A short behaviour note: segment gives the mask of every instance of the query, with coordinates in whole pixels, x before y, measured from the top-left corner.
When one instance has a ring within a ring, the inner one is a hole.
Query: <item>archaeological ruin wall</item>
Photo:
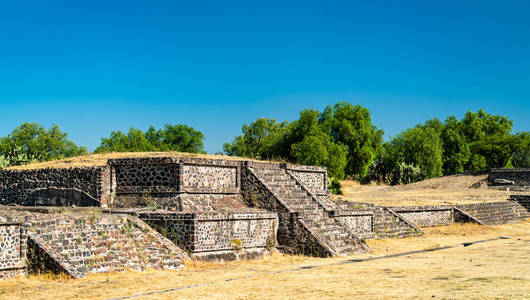
[[[270,249],[276,247],[276,235],[278,224],[278,219],[276,213],[258,212],[235,213],[221,212],[208,212],[182,213],[167,211],[163,212],[140,212],[139,217],[171,240],[176,244],[191,253],[194,258],[202,259],[229,260],[258,257],[268,253]]]
[[[407,206],[391,207],[392,210],[397,213],[405,219],[410,222],[420,227],[427,227],[449,225],[455,222],[454,214],[454,210],[452,206],[444,205],[439,206]]]
[[[114,190],[113,198],[109,206],[119,208],[154,206],[160,208],[184,212],[203,211],[214,211],[226,209],[245,209],[240,192],[240,164],[235,161],[192,158],[177,158],[166,157],[162,158],[151,158],[117,159],[109,160],[111,171],[110,185]]]
[[[25,224],[18,222],[11,222],[0,216],[0,280],[3,279],[27,274],[26,267],[26,252],[27,248],[26,244],[27,236],[27,227]]]
[[[530,168],[504,168],[502,169],[493,169],[489,172],[488,177],[488,184],[493,185],[503,185],[526,186],[530,186]]]
[[[95,167],[52,169],[54,168],[23,170],[0,170],[0,205],[43,206],[106,206],[111,192],[109,184],[110,174],[109,167]]]
[[[420,227],[441,226],[459,222],[473,222],[481,224],[494,224],[514,222],[528,217],[529,198],[524,195],[502,202],[452,206],[385,207],[363,203],[334,200],[329,195],[327,170],[322,167],[277,163],[181,157],[143,157],[108,160],[106,166],[48,169],[0,170],[0,205],[17,206],[19,218],[0,222],[0,236],[20,231],[20,245],[16,246],[16,239],[0,238],[0,243],[5,240],[5,248],[19,250],[0,253],[0,278],[35,270],[44,269],[67,272],[76,278],[97,270],[119,270],[120,262],[116,261],[113,253],[119,253],[121,246],[108,241],[106,237],[126,241],[132,229],[139,242],[148,245],[152,238],[171,248],[169,244],[176,245],[190,253],[193,258],[224,260],[260,257],[274,247],[286,253],[304,254],[323,257],[364,252],[368,249],[363,239],[413,236],[422,234]],[[41,207],[96,207],[108,215],[47,216],[48,221],[37,222],[25,208],[30,206],[40,211]],[[516,184],[527,184],[528,173],[520,170],[493,170],[490,178],[509,178]],[[171,251],[165,249],[154,266],[168,267],[180,265],[180,259],[171,258]],[[137,255],[128,264],[141,268],[142,255]],[[104,259],[95,254],[89,259],[83,258],[81,249],[87,253],[105,253]],[[33,220],[31,234],[22,233],[28,220]],[[17,264],[16,252],[20,254],[19,261],[32,261],[30,265]],[[75,234],[85,232],[95,244]],[[148,233],[153,227],[165,240]],[[135,228],[128,225],[135,217],[140,217]],[[74,234],[64,234],[65,230],[73,230]],[[108,252],[108,244],[116,249]]]

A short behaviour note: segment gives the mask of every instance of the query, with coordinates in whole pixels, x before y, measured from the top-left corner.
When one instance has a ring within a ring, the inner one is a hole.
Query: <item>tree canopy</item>
[[[323,112],[320,118],[323,129],[332,136],[335,143],[340,143],[348,147],[346,174],[353,175],[365,176],[370,164],[382,146],[383,137],[383,131],[376,128],[371,122],[371,118],[369,110],[359,105],[354,105],[344,102],[339,102],[333,106],[328,106]]]
[[[2,156],[3,164],[9,166],[15,166],[37,161],[47,161],[61,159],[76,156],[83,155],[87,153],[86,147],[79,147],[73,142],[67,139],[67,134],[61,131],[59,127],[54,124],[48,130],[37,123],[29,123],[27,122],[15,128],[7,137],[0,138],[0,158]]]
[[[486,171],[492,168],[500,168],[508,166],[511,157],[513,165],[525,165],[525,149],[529,149],[530,139],[530,134],[526,132],[515,134],[511,134],[513,122],[504,116],[491,115],[482,110],[476,112],[467,112],[463,119],[459,120],[454,116],[449,116],[443,123],[437,119],[432,119],[413,128],[405,130],[384,145],[384,151],[379,152],[378,157],[370,167],[369,180],[382,179],[391,182],[404,181],[391,178],[399,175],[398,166],[402,163],[408,164],[421,169],[422,176],[416,176],[416,178],[429,178],[466,172]]]
[[[160,151],[174,151],[194,153],[203,153],[203,142],[204,136],[202,132],[198,131],[193,128],[186,125],[176,125],[166,124],[163,129],[156,129],[152,126],[145,132],[131,127],[126,135],[120,131],[112,131],[109,138],[102,138],[100,146],[95,151],[96,153],[117,152],[137,152]]]
[[[236,136],[232,142],[224,144],[224,150],[226,154],[261,159],[284,159],[291,162],[315,165],[326,166],[331,177],[342,179],[345,175],[363,176],[381,146],[383,132],[375,127],[371,122],[369,110],[359,105],[355,106],[345,102],[340,102],[333,106],[328,106],[322,113],[316,110],[302,110],[299,119],[289,123],[284,121],[279,123],[274,119],[258,119],[254,122],[242,125],[242,135]]]

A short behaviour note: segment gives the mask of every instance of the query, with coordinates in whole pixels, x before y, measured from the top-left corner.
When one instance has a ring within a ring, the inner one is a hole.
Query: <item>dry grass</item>
[[[287,298],[308,299],[319,298],[334,299],[360,297],[367,298],[442,298],[451,299],[524,298],[530,295],[530,222],[523,223],[497,226],[481,226],[470,224],[431,228],[427,228],[425,236],[402,239],[372,240],[368,242],[374,251],[367,254],[349,257],[354,258],[377,256],[414,250],[421,250],[508,235],[513,238],[499,240],[470,246],[386,259],[351,264],[331,265],[349,259],[344,257],[325,259],[277,254],[255,261],[221,263],[187,262],[184,269],[177,271],[161,271],[131,272],[93,275],[83,279],[75,280],[42,276],[7,280],[0,283],[0,299],[30,298],[35,299],[103,299],[111,297],[126,296],[194,284],[198,284],[248,276],[252,278],[201,286],[178,291],[141,297],[141,299],[197,299],[201,298],[228,299],[280,299]],[[306,265],[323,265],[319,268],[271,275],[270,271],[284,270]]]
[[[227,156],[203,154],[186,153],[173,151],[168,152],[119,152],[99,154],[92,154],[60,160],[46,162],[27,164],[28,165],[16,166],[7,168],[7,169],[18,170],[34,169],[53,168],[87,167],[103,166],[107,164],[107,159],[130,158],[144,157],[148,158],[155,157],[176,157],[199,158],[233,160],[247,160],[256,161],[258,160],[233,156]]]
[[[342,190],[344,194],[339,196],[333,196],[334,199],[338,199],[356,202],[362,202],[388,206],[440,205],[447,205],[502,201],[507,200],[511,192],[496,190],[484,187],[478,188],[473,188],[473,184],[483,181],[487,178],[487,174],[482,175],[454,175],[435,178],[411,184],[397,186],[375,185],[360,185],[358,182],[349,180],[341,181]],[[522,192],[516,192],[519,194],[529,194]]]

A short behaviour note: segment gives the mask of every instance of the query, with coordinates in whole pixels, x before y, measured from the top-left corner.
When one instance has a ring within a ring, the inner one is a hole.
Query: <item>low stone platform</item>
[[[137,216],[183,249],[187,250],[193,258],[204,260],[230,260],[256,258],[267,254],[269,250],[276,247],[276,234],[278,227],[278,217],[276,213],[256,209],[252,210],[248,209],[247,211],[202,212],[188,213],[160,210],[155,211],[147,210],[112,210],[112,213],[126,213]]]
[[[148,268],[161,269],[177,269],[182,267],[182,260],[188,258],[187,254],[138,218],[127,215],[120,215],[102,214],[96,211],[91,214],[70,213],[60,214],[47,214],[17,210],[0,210],[1,217],[12,222],[19,221],[24,221],[27,227],[27,256],[19,258],[27,262],[26,267],[29,273],[49,272],[58,273],[65,273],[75,278],[83,277],[90,273],[121,271],[130,269],[141,270]]]

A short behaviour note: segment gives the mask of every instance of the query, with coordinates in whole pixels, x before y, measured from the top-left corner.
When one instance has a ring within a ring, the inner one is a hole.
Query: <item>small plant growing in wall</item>
[[[155,210],[159,209],[158,203],[157,203],[153,201],[152,201],[150,205],[150,207],[152,211],[157,211]]]
[[[234,250],[238,252],[242,250],[242,241],[239,239],[233,239],[231,242],[231,244]]]
[[[269,251],[273,248],[275,247],[275,240],[273,236],[269,236],[266,241],[266,247],[268,251],[269,249]]]
[[[145,192],[143,193],[142,194],[141,204],[142,204],[147,206],[153,202],[154,202],[154,201],[149,193]]]
[[[99,216],[99,212],[97,210],[91,209],[90,212],[90,219],[91,223],[95,223]]]
[[[249,206],[254,207],[258,207],[259,205],[259,200],[257,195],[256,194],[249,191],[242,191],[241,193],[243,198],[248,204]]]
[[[253,207],[257,208],[259,206],[258,197],[256,194],[251,194],[250,197],[250,205]]]

